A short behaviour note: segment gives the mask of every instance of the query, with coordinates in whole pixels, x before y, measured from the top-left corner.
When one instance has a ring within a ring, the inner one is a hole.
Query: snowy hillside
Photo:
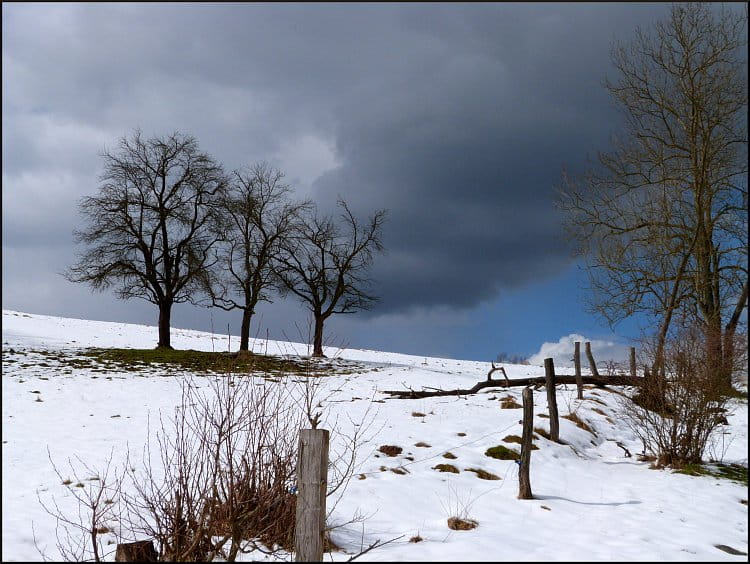
[[[369,561],[747,561],[747,555],[732,555],[716,545],[748,553],[748,487],[729,480],[649,469],[649,463],[626,457],[618,441],[635,455],[643,448],[617,414],[618,395],[602,389],[586,388],[584,401],[575,399],[575,387],[558,388],[558,408],[561,416],[574,412],[593,432],[578,427],[568,419],[560,418],[560,445],[539,437],[531,459],[531,485],[536,499],[519,501],[517,463],[485,456],[486,449],[500,444],[517,448],[507,437],[521,434],[521,409],[503,408],[501,400],[510,396],[520,405],[522,388],[487,389],[475,395],[408,400],[392,399],[381,390],[469,387],[486,377],[490,364],[354,349],[326,350],[332,365],[347,368],[325,379],[327,419],[345,427],[369,417],[369,442],[359,447],[360,465],[334,512],[334,520],[344,523],[361,514],[365,519],[334,530],[331,538],[343,549],[325,557],[341,562],[379,538],[383,542],[399,538],[358,558]],[[130,372],[69,361],[87,347],[152,348],[158,339],[156,327],[60,318],[4,310],[2,330],[2,498],[2,561],[42,560],[38,548],[56,560],[55,520],[41,508],[39,500],[57,500],[61,508],[71,507],[67,489],[54,472],[50,459],[65,473],[68,459],[77,456],[99,469],[111,454],[119,464],[127,447],[139,452],[147,438],[147,420],[172,409],[179,400],[182,374],[160,371]],[[722,436],[711,451],[715,459],[748,466],[748,406],[746,401],[734,401]],[[230,346],[229,337],[173,328],[172,341],[175,348],[225,352]],[[305,344],[257,340],[250,342],[254,352],[281,355],[307,355]],[[548,430],[546,395],[544,389],[534,392],[534,427]],[[449,530],[446,519],[462,511],[479,524],[473,531]],[[543,367],[505,364],[508,378],[544,375]],[[403,447],[400,455],[390,458],[377,450],[383,444]],[[450,462],[459,473],[439,472],[434,466]],[[499,476],[499,480],[480,479],[477,469]],[[240,340],[233,336],[230,348],[235,349]],[[247,561],[261,556],[244,555]]]

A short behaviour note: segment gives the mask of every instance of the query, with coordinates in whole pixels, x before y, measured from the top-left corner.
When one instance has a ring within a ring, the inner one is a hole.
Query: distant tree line
[[[311,200],[293,200],[291,187],[284,183],[284,173],[262,161],[228,173],[220,162],[199,149],[196,138],[180,132],[145,139],[139,130],[120,139],[117,150],[103,152],[104,167],[98,194],[82,198],[78,207],[84,225],[73,233],[76,241],[85,247],[64,275],[70,281],[87,283],[96,291],[112,289],[120,299],[141,298],[158,307],[158,348],[171,348],[170,330],[172,306],[186,301],[241,312],[240,350],[248,351],[251,320],[260,301],[270,302],[275,294],[296,296],[311,312],[313,320],[313,356],[323,356],[323,334],[325,321],[334,313],[350,313],[370,307],[377,298],[371,291],[368,273],[376,254],[383,251],[382,234],[385,210],[378,210],[364,222],[356,217],[343,199],[339,199],[340,216],[322,215]]]

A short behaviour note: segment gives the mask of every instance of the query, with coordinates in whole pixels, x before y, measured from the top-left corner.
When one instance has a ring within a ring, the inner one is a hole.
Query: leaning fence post
[[[522,392],[523,408],[523,424],[521,444],[521,453],[519,463],[519,490],[518,499],[533,499],[530,482],[529,471],[532,444],[533,422],[533,392],[531,387],[527,386]]]
[[[637,374],[636,359],[636,354],[635,347],[630,347],[630,374],[632,378],[636,378]]]
[[[299,436],[297,475],[298,490],[297,494],[295,532],[295,562],[319,562],[323,561],[324,543],[324,534],[326,510],[327,476],[329,441],[329,431],[324,429],[302,429]]]
[[[552,357],[544,360],[546,383],[548,405],[550,420],[550,440],[557,442],[559,441],[559,422],[556,398],[556,391],[554,365]]]
[[[583,398],[582,375],[581,370],[580,347],[580,342],[576,341],[574,344],[574,357],[575,373],[577,388],[577,399],[582,400]]]
[[[587,356],[591,371],[592,375],[598,379],[599,375],[594,358],[592,353],[591,348],[590,342],[585,342],[585,351]]]

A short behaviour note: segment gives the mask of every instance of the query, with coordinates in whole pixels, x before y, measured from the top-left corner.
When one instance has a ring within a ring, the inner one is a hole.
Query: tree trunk
[[[240,336],[240,344],[239,351],[249,351],[249,344],[250,324],[253,313],[254,313],[252,309],[243,309],[243,313],[242,320]]]
[[[315,314],[314,323],[313,350],[312,357],[324,357],[322,345],[324,320],[323,316],[319,314]]]
[[[158,326],[159,338],[157,348],[162,348],[171,349],[170,333],[171,319],[171,312],[172,302],[164,302],[159,305],[159,322]]]

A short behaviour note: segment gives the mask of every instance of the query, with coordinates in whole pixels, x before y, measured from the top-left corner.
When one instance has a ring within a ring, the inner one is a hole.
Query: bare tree
[[[218,219],[215,203],[225,188],[226,181],[222,166],[206,153],[200,152],[195,137],[176,132],[166,137],[143,138],[137,129],[131,139],[121,138],[118,152],[103,152],[104,170],[98,195],[83,198],[78,206],[86,227],[73,233],[77,242],[87,245],[88,249],[79,255],[78,262],[64,274],[69,281],[89,283],[95,291],[115,287],[116,294],[120,299],[142,298],[159,307],[159,348],[170,348],[170,319],[173,304],[190,300],[197,289],[200,275],[213,264],[211,249],[217,241],[217,236],[210,226]]]
[[[324,357],[322,346],[324,323],[334,313],[352,313],[358,310],[369,308],[377,298],[369,292],[370,281],[366,276],[373,261],[375,252],[382,252],[381,232],[386,213],[384,209],[375,212],[365,224],[358,221],[343,200],[339,200],[341,223],[337,224],[331,216],[320,217],[314,212],[303,215],[297,236],[289,239],[281,247],[281,252],[275,263],[275,271],[282,294],[292,293],[305,303],[313,315],[314,330],[313,339],[313,357]]]
[[[234,179],[221,203],[224,223],[221,227],[224,241],[217,247],[218,267],[206,273],[205,286],[213,305],[228,311],[238,309],[242,311],[242,319],[240,337],[240,351],[247,351],[249,346],[250,323],[259,301],[271,301],[269,292],[273,285],[271,260],[278,252],[280,243],[291,234],[296,225],[300,211],[310,206],[309,202],[292,202],[289,197],[291,191],[288,185],[283,183],[284,174],[263,161],[241,170],[234,171]]]
[[[579,179],[564,175],[560,206],[566,213],[568,232],[578,244],[578,252],[586,257],[592,292],[592,309],[613,324],[636,313],[650,314],[659,324],[653,371],[664,378],[663,351],[669,328],[678,311],[692,313],[707,336],[706,344],[725,384],[731,383],[732,344],[747,302],[747,106],[746,13],[697,3],[675,4],[667,21],[657,23],[651,34],[638,29],[631,44],[613,48],[613,61],[619,77],[605,85],[625,115],[625,130],[610,152],[599,154],[598,163]]]

